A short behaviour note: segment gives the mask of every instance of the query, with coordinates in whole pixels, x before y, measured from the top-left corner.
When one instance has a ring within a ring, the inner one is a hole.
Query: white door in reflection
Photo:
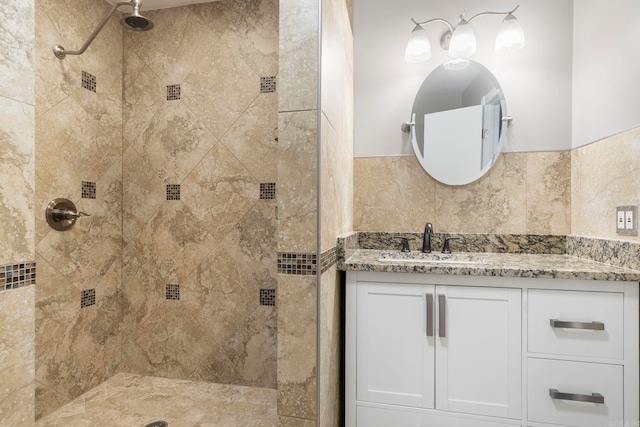
[[[467,107],[427,114],[424,115],[424,163],[431,176],[442,182],[450,184],[456,184],[445,177],[456,176],[455,181],[465,182],[467,175],[477,176],[482,167],[483,134],[479,130],[483,129],[483,105],[476,105]]]

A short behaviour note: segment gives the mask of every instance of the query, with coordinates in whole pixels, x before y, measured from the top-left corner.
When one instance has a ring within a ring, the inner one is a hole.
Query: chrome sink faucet
[[[428,222],[426,224],[424,233],[423,238],[422,252],[425,253],[431,253],[431,237],[433,234],[433,228],[432,224]]]

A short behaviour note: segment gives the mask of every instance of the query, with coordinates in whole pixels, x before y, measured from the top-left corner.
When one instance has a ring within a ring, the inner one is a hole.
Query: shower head
[[[154,26],[153,22],[149,19],[136,13],[125,17],[121,20],[121,24],[126,28],[133,31],[146,31],[151,30]]]
[[[121,6],[129,6],[133,7],[133,12],[131,15],[124,17],[121,21],[122,25],[131,30],[138,31],[146,31],[151,30],[154,26],[151,20],[140,15],[139,10],[141,4],[141,0],[130,0],[127,1],[115,3],[109,12],[105,15],[103,19],[81,48],[76,51],[66,51],[65,48],[60,45],[55,45],[53,48],[53,52],[58,59],[64,59],[68,55],[80,55],[85,52],[88,47],[106,24],[113,13]]]
[[[131,15],[125,17],[120,21],[122,25],[130,30],[137,31],[146,31],[151,30],[154,26],[153,22],[149,19],[139,14],[139,9],[141,5],[141,0],[132,0],[131,4],[133,7],[133,11]]]

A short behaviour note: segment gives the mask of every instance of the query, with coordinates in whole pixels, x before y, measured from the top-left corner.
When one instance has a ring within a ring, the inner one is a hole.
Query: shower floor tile
[[[169,427],[277,427],[277,394],[276,390],[151,377],[128,374],[119,374],[41,419],[36,423],[36,427],[81,427],[98,426],[121,427],[142,427],[154,421],[167,421]]]

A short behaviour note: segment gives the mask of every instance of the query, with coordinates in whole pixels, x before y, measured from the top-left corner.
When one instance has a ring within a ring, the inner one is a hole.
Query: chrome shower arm
[[[58,59],[64,59],[66,55],[80,55],[86,51],[86,50],[102,29],[106,24],[112,15],[120,6],[129,5],[133,5],[133,0],[132,1],[120,2],[114,4],[110,11],[106,14],[95,30],[93,32],[88,39],[80,49],[75,51],[67,51],[60,45],[55,45],[53,48],[53,52]]]

